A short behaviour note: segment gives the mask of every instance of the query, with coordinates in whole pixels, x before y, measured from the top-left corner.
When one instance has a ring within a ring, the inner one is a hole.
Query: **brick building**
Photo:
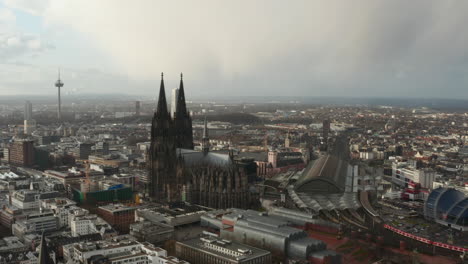
[[[9,162],[10,164],[18,166],[31,167],[34,165],[34,142],[32,141],[27,140],[24,140],[20,141],[16,141],[11,144],[9,150]]]
[[[130,225],[135,222],[135,212],[136,208],[134,207],[125,206],[121,204],[112,204],[99,207],[97,213],[107,222],[114,228],[118,231],[122,233],[128,233],[130,229]]]

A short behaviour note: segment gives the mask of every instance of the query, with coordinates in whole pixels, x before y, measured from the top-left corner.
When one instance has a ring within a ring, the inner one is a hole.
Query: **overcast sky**
[[[65,93],[125,93],[143,95],[156,95],[161,70],[165,72],[167,89],[177,87],[180,72],[184,72],[187,97],[213,95],[250,95],[388,97],[403,97],[468,98],[468,1],[454,0],[354,0],[350,1],[276,0],[186,0],[0,0],[0,94],[55,94],[53,84],[57,74],[57,67],[61,67]]]

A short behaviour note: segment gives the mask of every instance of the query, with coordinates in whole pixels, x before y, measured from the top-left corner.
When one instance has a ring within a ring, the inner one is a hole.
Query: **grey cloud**
[[[167,72],[169,76],[177,76],[180,71],[185,71],[191,89],[197,94],[235,95],[242,94],[264,95],[351,96],[410,96],[468,98],[468,80],[465,76],[468,69],[468,31],[464,29],[468,23],[468,2],[452,0],[398,0],[386,1],[366,0],[346,1],[332,0],[328,1],[308,0],[301,1],[257,0],[221,1],[217,0],[187,1],[123,0],[116,4],[114,0],[44,0],[39,8],[47,23],[68,26],[84,35],[103,53],[113,59],[114,69],[124,76],[129,76],[128,85],[138,87],[141,82],[156,83],[161,71]],[[148,87],[139,91],[147,91],[154,87]],[[34,9],[23,5],[22,9]]]
[[[5,62],[18,59],[24,56],[34,56],[54,48],[54,46],[49,43],[45,43],[39,36],[29,35],[23,35],[18,33],[14,34],[10,34],[0,34],[0,62]]]

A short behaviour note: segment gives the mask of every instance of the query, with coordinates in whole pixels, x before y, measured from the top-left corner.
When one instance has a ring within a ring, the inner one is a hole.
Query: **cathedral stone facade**
[[[151,143],[148,155],[148,166],[149,174],[147,186],[147,194],[156,202],[178,202],[183,201],[213,208],[228,208],[232,207],[243,208],[249,207],[254,200],[249,191],[246,173],[241,166],[237,165],[232,155],[210,152],[209,148],[208,129],[206,125],[206,119],[203,133],[202,146],[203,151],[194,151],[192,124],[191,117],[186,107],[183,79],[181,75],[176,111],[172,119],[167,107],[163,75],[161,81],[157,109],[153,116],[151,132]]]

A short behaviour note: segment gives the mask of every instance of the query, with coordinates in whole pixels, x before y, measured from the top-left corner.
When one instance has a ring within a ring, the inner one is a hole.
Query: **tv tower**
[[[59,122],[61,119],[61,87],[65,86],[64,85],[60,78],[60,68],[58,71],[58,79],[55,83],[55,87],[59,88],[58,89],[58,110],[57,115]]]

